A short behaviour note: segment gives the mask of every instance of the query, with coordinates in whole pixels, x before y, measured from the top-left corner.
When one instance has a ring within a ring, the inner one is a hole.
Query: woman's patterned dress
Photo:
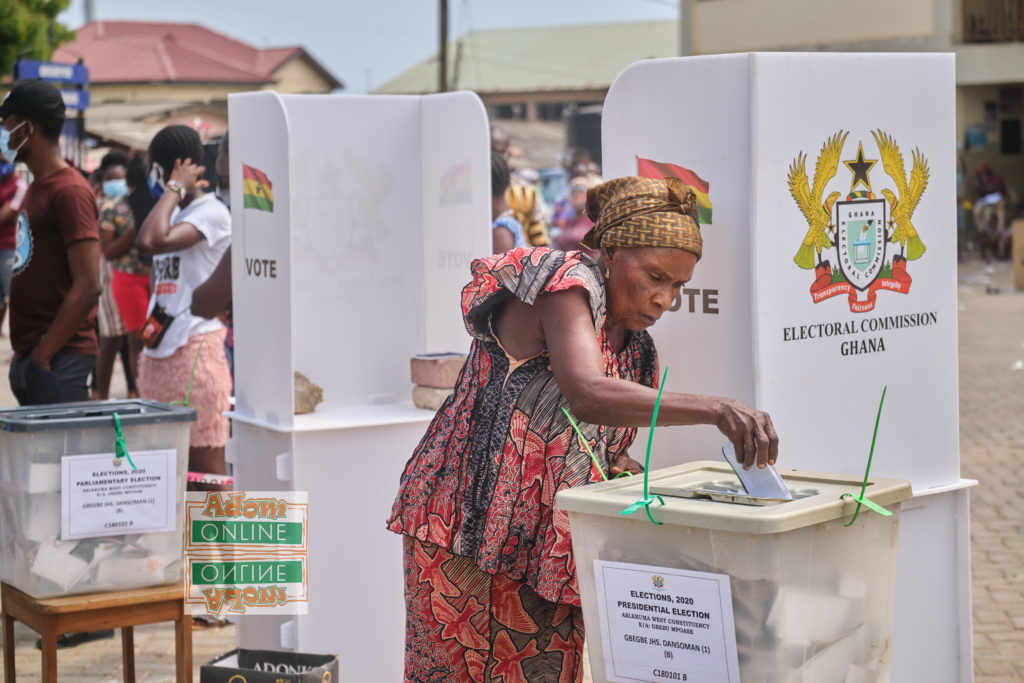
[[[632,333],[622,351],[616,353],[606,339],[604,283],[597,265],[585,254],[538,248],[519,248],[472,263],[472,280],[462,291],[462,307],[466,325],[474,341],[454,392],[438,412],[405,468],[388,527],[406,538],[407,680],[479,680],[574,681],[582,675],[583,627],[567,514],[554,508],[555,495],[560,489],[588,484],[601,478],[561,409],[568,406],[550,370],[547,352],[525,361],[511,361],[491,332],[492,318],[513,297],[531,306],[541,294],[580,287],[587,293],[596,336],[601,346],[606,375],[655,387],[658,357],[648,333]],[[595,455],[606,471],[615,457],[629,448],[637,430],[579,423]]]

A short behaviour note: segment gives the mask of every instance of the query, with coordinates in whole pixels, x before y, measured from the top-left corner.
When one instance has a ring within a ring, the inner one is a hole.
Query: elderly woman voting
[[[584,630],[566,513],[553,509],[556,492],[602,479],[562,408],[572,413],[596,458],[611,476],[642,469],[627,453],[639,426],[649,425],[657,396],[658,358],[648,329],[665,313],[693,274],[703,248],[693,193],[679,181],[624,177],[590,188],[586,211],[595,224],[582,243],[600,254],[596,262],[580,252],[520,248],[473,262],[472,280],[461,293],[465,324],[474,341],[454,392],[441,408],[405,468],[388,527],[404,535],[407,618],[405,676],[408,681],[578,681],[582,679]],[[769,415],[729,398],[663,392],[658,425],[714,425],[734,444],[738,458],[747,468],[776,462],[778,441]]]

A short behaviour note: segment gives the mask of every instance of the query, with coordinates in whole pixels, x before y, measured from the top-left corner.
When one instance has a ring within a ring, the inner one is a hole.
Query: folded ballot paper
[[[744,469],[742,464],[738,462],[734,446],[729,442],[722,450],[725,459],[733,469],[748,495],[757,498],[789,501],[793,499],[793,495],[773,465],[768,465],[764,468],[753,466],[748,470]]]

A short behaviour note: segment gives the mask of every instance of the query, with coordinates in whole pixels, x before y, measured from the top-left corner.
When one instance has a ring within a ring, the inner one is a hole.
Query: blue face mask
[[[159,199],[164,193],[166,189],[164,183],[162,170],[158,164],[154,164],[147,180],[147,184],[150,192],[154,198]]]
[[[24,145],[27,141],[27,137],[23,139],[21,143],[15,148],[10,148],[10,138],[12,133],[28,122],[24,121],[9,131],[0,125],[0,155],[11,160],[16,160],[17,153]]]
[[[125,179],[112,179],[104,181],[103,186],[103,192],[106,197],[113,199],[120,198],[128,193],[128,187]]]

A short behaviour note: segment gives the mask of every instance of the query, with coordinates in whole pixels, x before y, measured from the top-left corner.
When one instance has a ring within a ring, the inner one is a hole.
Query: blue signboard
[[[61,89],[60,92],[64,102],[65,106],[68,110],[82,111],[88,108],[90,104],[90,93],[86,90],[77,90]]]
[[[22,59],[17,62],[15,69],[15,79],[19,80],[35,78],[40,78],[44,80],[73,85],[87,85],[89,81],[89,70],[84,64],[72,64],[56,63]]]

